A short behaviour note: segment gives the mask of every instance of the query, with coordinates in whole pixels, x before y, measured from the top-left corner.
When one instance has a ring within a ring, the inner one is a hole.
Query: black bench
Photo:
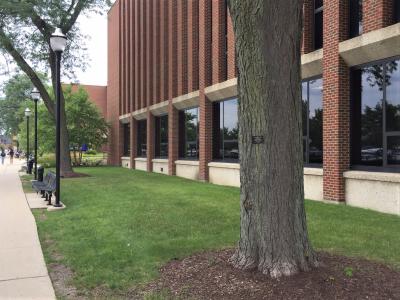
[[[45,177],[43,181],[44,182],[36,181],[32,181],[32,188],[38,193],[40,192],[45,199],[45,201],[48,201],[48,205],[50,205],[52,196],[54,194],[56,187],[56,177],[55,173],[51,172],[48,172]]]

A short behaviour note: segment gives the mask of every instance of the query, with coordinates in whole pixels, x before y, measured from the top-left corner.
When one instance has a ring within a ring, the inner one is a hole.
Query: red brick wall
[[[365,33],[385,27],[390,25],[394,23],[393,4],[393,0],[363,0],[363,32]]]
[[[121,97],[120,90],[120,55],[118,55],[120,48],[120,7],[120,2],[116,2],[109,12],[108,15],[108,73],[107,100],[107,117],[112,126],[110,131],[108,163],[112,165],[120,165],[120,157],[122,153],[122,147],[120,147],[120,125],[119,121],[120,109],[120,101]]]
[[[71,86],[72,92],[76,92],[79,88],[83,88],[87,93],[89,97],[89,100],[96,105],[101,113],[104,117],[107,117],[107,86],[86,85],[82,84],[76,84],[72,83]],[[63,86],[65,86],[64,83]]]
[[[302,54],[306,54],[313,51],[314,50],[313,43],[313,34],[314,12],[314,0],[304,0],[303,11],[303,28],[302,49]]]
[[[348,38],[348,8],[347,1],[341,0],[331,0],[324,3],[324,47],[323,70],[324,88],[323,97],[324,119],[323,117],[324,173],[324,199],[328,200],[345,201],[345,194],[343,172],[349,169],[350,165],[350,109],[349,86],[349,69],[339,54],[339,43]]]

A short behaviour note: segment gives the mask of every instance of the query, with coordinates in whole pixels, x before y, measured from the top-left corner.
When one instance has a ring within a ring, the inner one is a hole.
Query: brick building
[[[108,67],[107,116],[112,125],[109,164],[173,175],[227,185],[239,185],[237,105],[237,74],[235,63],[233,26],[224,0],[118,0],[108,13]],[[304,27],[302,57],[303,96],[304,176],[306,197],[315,200],[345,201],[349,204],[400,214],[400,62],[400,0],[304,0]]]

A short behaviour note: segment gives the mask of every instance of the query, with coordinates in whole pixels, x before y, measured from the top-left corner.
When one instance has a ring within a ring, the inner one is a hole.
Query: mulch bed
[[[272,279],[254,271],[241,271],[232,267],[228,261],[233,253],[232,249],[222,251],[201,253],[184,259],[180,261],[176,260],[170,262],[160,269],[160,279],[146,287],[150,291],[169,291],[173,297],[187,299],[307,299],[400,299],[400,272],[381,264],[361,259],[357,259],[323,253],[318,254],[323,266],[306,273],[301,273],[288,278]]]

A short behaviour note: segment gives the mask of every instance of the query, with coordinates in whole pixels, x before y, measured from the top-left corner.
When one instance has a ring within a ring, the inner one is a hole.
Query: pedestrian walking
[[[10,164],[13,164],[14,151],[11,147],[9,152],[10,160]]]
[[[1,162],[3,166],[4,164],[4,162],[6,154],[4,150],[5,149],[1,149],[0,158],[1,156]]]

